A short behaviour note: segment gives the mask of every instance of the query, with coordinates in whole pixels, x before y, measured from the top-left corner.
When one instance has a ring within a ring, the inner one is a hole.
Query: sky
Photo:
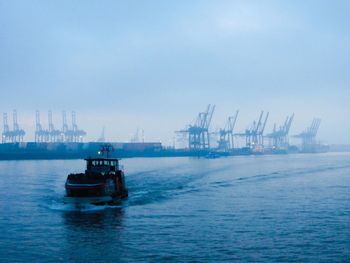
[[[199,112],[204,111],[208,104],[216,104],[211,130],[217,130],[225,124],[227,118],[239,109],[236,131],[241,132],[257,119],[261,110],[270,111],[270,116],[266,130],[271,131],[274,123],[281,124],[287,116],[295,112],[295,119],[290,134],[298,134],[309,125],[314,117],[322,118],[318,139],[326,143],[350,143],[350,105],[350,15],[350,2],[337,0],[331,1],[313,0],[268,1],[182,0],[170,1],[141,0],[135,1],[84,0],[38,1],[0,0],[0,112],[7,112],[10,116],[13,109],[17,109],[19,123],[27,132],[26,141],[34,140],[35,111],[40,110],[43,127],[47,126],[47,111],[52,110],[56,128],[62,127],[61,111],[76,111],[79,128],[87,131],[86,141],[97,140],[104,126],[106,139],[113,141],[128,141],[138,128],[144,130],[146,141],[160,141],[164,144],[172,144],[174,132],[193,122]]]

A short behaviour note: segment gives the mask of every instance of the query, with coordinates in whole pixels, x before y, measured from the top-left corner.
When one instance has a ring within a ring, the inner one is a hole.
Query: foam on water
[[[70,204],[53,200],[52,200],[50,205],[47,206],[48,209],[56,211],[70,211],[89,212],[93,212],[106,210],[111,209],[119,209],[125,207],[122,205],[103,205],[83,204],[75,205],[77,204]]]

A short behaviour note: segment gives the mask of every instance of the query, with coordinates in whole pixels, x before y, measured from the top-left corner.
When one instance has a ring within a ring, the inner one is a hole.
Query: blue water
[[[176,158],[123,159],[130,198],[118,206],[87,206],[79,210],[62,202],[65,178],[68,173],[84,171],[84,162],[80,160],[56,161],[0,161],[0,262],[160,262],[164,261],[199,262],[237,261],[246,262],[350,262],[350,154],[330,154],[231,157],[218,159]]]

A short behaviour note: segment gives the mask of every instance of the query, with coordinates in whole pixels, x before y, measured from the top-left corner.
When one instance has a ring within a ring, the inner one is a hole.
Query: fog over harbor
[[[300,0],[176,0],[64,0],[56,1],[34,0],[0,0],[0,262],[272,262],[350,262],[350,125],[348,119],[350,115],[350,0]]]
[[[317,137],[326,143],[339,143],[350,144],[350,125],[346,118],[350,113],[349,101],[350,95],[348,70],[350,62],[349,1],[273,1],[93,1],[59,1],[55,2],[39,1],[0,1],[0,112],[8,112],[10,124],[12,109],[17,109],[19,123],[27,131],[26,140],[34,140],[35,111],[40,110],[43,125],[47,125],[47,111],[52,109],[55,126],[61,127],[61,110],[76,110],[79,127],[87,131],[86,141],[95,140],[100,136],[102,128],[106,128],[106,138],[113,141],[128,141],[138,128],[145,130],[145,139],[171,144],[174,132],[189,124],[208,103],[216,104],[212,125],[213,129],[223,126],[227,117],[239,109],[240,113],[236,127],[238,133],[258,118],[261,110],[270,111],[270,117],[265,131],[271,131],[275,122],[282,123],[287,115],[295,113],[295,119],[290,134],[296,134],[308,127],[315,116],[323,120]]]

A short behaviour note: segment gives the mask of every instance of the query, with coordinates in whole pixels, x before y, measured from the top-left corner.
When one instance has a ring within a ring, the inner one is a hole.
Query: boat
[[[216,159],[221,157],[218,152],[209,152],[205,157],[205,158],[210,159]]]
[[[124,173],[119,164],[119,159],[115,158],[109,158],[108,154],[111,150],[111,145],[104,145],[99,152],[99,156],[96,158],[89,158],[85,159],[86,163],[86,169],[84,173],[73,173],[68,175],[65,185],[66,195],[64,198],[64,203],[85,204],[101,205],[108,204],[114,204],[119,202],[123,199],[128,197],[128,191],[126,186]],[[102,156],[107,153],[107,156]]]

